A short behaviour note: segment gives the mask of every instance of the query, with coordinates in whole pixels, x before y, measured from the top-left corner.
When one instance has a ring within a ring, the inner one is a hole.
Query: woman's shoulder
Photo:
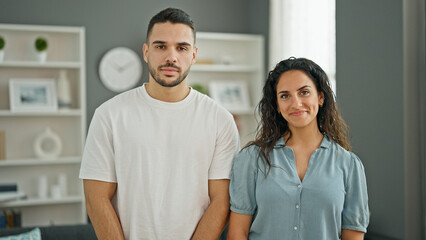
[[[363,168],[361,160],[358,156],[358,155],[353,152],[346,149],[341,146],[337,143],[333,143],[334,147],[333,146],[334,154],[338,157],[335,159],[337,159],[343,163],[341,164],[343,164],[349,167],[356,166]]]

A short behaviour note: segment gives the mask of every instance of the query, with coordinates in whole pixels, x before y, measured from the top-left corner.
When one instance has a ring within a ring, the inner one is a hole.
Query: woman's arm
[[[252,215],[249,215],[239,214],[231,211],[227,239],[230,240],[247,240],[250,228],[252,221]]]
[[[363,232],[357,231],[346,229],[342,229],[342,234],[341,239],[344,240],[363,240],[364,238],[364,234]]]

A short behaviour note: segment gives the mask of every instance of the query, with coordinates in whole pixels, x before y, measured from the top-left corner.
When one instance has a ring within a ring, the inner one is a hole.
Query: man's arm
[[[116,191],[117,185],[116,183],[107,182],[92,180],[88,180],[83,180],[84,186],[84,191],[86,199],[86,206],[88,214],[92,223],[98,239],[103,240],[124,240],[124,236],[121,225],[118,218],[116,213],[112,205],[111,200],[114,195]]]
[[[214,240],[218,239],[224,228],[226,224],[229,214],[230,201],[229,196],[229,179],[221,179],[217,180],[208,180],[208,188],[210,200],[210,204],[203,216],[199,222],[195,231],[192,237],[192,240],[197,240],[201,239],[205,240],[214,239]]]
[[[364,234],[363,232],[357,231],[346,229],[342,229],[342,234],[341,239],[344,240],[363,240],[364,238]]]

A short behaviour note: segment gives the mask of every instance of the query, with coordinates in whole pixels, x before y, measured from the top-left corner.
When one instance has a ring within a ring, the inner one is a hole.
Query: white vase
[[[71,108],[72,103],[71,92],[70,84],[69,80],[67,76],[67,72],[65,70],[61,70],[59,73],[57,85],[58,105],[59,108],[63,109],[67,109]]]
[[[0,62],[3,62],[4,61],[4,57],[5,53],[4,55],[4,50],[0,50]]]
[[[46,128],[42,133],[37,136],[34,142],[33,149],[34,147],[34,152],[37,157],[42,160],[56,160],[57,158],[60,154],[62,150],[62,143],[60,138],[59,135],[54,132],[48,127],[46,127]],[[49,145],[47,149],[46,145]]]
[[[47,58],[47,51],[40,51],[42,52],[37,52],[37,58],[38,62],[43,63],[45,63]]]

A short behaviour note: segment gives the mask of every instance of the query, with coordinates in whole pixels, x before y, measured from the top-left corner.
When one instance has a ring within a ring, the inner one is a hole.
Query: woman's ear
[[[319,95],[319,106],[322,107],[324,103],[325,97],[324,96],[324,92],[320,92]]]

